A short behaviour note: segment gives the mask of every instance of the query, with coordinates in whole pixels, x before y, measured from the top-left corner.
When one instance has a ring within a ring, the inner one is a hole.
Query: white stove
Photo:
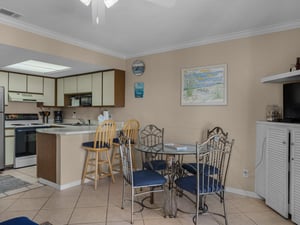
[[[39,121],[38,114],[5,114],[5,120],[6,118],[5,124],[6,128],[15,128],[15,153],[14,168],[26,167],[27,166],[36,165],[36,129],[41,128],[46,128],[51,126],[48,124],[44,124]]]

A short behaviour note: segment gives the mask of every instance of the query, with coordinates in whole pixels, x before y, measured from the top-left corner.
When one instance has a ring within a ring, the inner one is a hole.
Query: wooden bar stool
[[[125,121],[124,126],[123,124],[122,131],[124,136],[130,138],[131,145],[131,149],[135,149],[133,147],[137,142],[140,125],[138,121],[134,119],[130,119],[130,120]],[[113,143],[113,147],[111,160],[113,168],[119,167],[117,168],[119,169],[114,169],[120,171],[122,170],[122,165],[119,149],[120,144],[119,143],[119,139],[115,138]],[[134,169],[136,169],[136,164],[134,150],[132,152],[132,164]]]
[[[111,164],[109,151],[112,147],[113,139],[116,134],[116,128],[114,120],[106,120],[98,126],[94,139],[94,141],[86,142],[82,144],[83,149],[85,149],[87,153],[86,154],[86,158],[83,171],[81,184],[83,184],[86,178],[94,181],[94,185],[95,191],[97,188],[97,183],[99,178],[103,178],[111,175],[112,181],[114,183],[114,176],[112,172],[112,164]]]

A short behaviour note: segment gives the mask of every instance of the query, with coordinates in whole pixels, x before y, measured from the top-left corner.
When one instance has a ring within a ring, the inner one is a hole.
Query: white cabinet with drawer
[[[44,78],[44,100],[43,105],[46,106],[55,106],[55,79],[51,78]]]
[[[33,76],[27,76],[27,92],[34,93],[38,93],[43,94],[43,77]]]
[[[5,131],[5,166],[7,166],[8,167],[13,165],[14,164],[15,150],[15,134],[14,129],[10,128],[6,128]]]
[[[0,86],[3,86],[5,90],[5,105],[9,104],[8,103],[8,72],[0,71]]]
[[[27,92],[27,76],[22,74],[13,73],[9,73],[9,91],[23,92]]]

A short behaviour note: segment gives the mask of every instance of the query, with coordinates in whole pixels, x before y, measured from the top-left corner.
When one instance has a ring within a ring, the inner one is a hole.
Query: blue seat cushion
[[[120,144],[119,138],[114,138],[113,141],[113,143],[118,144]],[[134,141],[131,140],[131,144],[135,144]]]
[[[160,174],[154,171],[150,170],[141,170],[139,171],[134,171],[133,174],[133,186],[136,187],[153,186],[157,186],[165,184],[166,180],[166,178]]]
[[[0,222],[0,225],[39,225],[28,218],[26,217],[15,217],[17,218],[10,219],[3,222]]]
[[[212,177],[206,176],[204,175],[204,179],[202,179],[203,177],[201,176],[200,175],[199,183],[199,187],[200,193],[204,193],[219,192],[224,190],[223,187],[220,182],[218,182]],[[193,176],[188,176],[176,179],[175,182],[177,186],[178,187],[195,195],[197,194],[197,179],[196,175],[191,175]]]
[[[165,170],[167,168],[167,164],[165,160],[153,160],[151,161],[147,161],[143,163],[143,168],[147,169],[148,170],[155,170],[153,171],[161,170]]]
[[[105,143],[97,141],[96,146],[96,148],[110,148],[109,144],[107,143]],[[88,142],[86,142],[82,143],[83,148],[84,147],[93,148],[94,146],[94,142],[92,141]]]
[[[184,163],[183,165],[182,163],[182,168],[186,170],[190,173],[195,174],[197,174],[197,163]],[[219,169],[213,166],[205,165],[204,169],[204,173],[205,175],[212,174],[217,174],[219,170],[217,170]],[[203,164],[201,163],[199,163],[199,167],[200,171],[202,170],[203,166]]]

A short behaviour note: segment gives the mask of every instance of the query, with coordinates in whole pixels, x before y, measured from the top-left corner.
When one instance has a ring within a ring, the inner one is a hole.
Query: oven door
[[[25,156],[34,155],[36,154],[36,128],[31,127],[29,128],[16,128],[15,131],[15,157],[21,157]]]

